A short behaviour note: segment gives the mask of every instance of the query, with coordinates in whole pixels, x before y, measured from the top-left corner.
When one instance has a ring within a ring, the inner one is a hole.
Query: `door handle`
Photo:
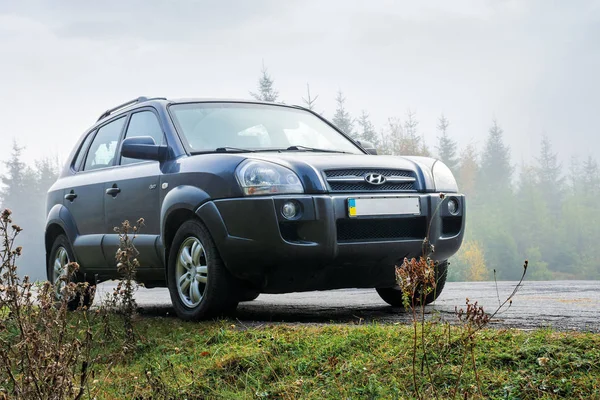
[[[113,188],[109,188],[105,191],[107,195],[110,195],[114,197],[118,194],[120,193],[121,189],[115,186],[111,187]]]
[[[64,198],[64,199],[69,201],[72,202],[77,198],[77,195],[72,189],[71,192],[65,195]]]

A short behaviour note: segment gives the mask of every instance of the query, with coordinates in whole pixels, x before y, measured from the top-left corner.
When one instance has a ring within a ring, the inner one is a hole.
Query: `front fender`
[[[175,211],[183,209],[191,211],[193,214],[198,208],[198,207],[210,199],[210,196],[204,191],[196,187],[187,185],[181,185],[183,186],[178,186],[167,193],[162,203],[160,219],[161,227],[161,237],[166,230],[166,224],[169,219],[169,216]]]
[[[417,166],[423,181],[424,185],[422,188],[424,192],[435,192],[435,185],[433,177],[433,172],[432,170],[433,166],[437,160],[435,158],[419,156],[403,156],[402,158],[406,159],[412,162]]]

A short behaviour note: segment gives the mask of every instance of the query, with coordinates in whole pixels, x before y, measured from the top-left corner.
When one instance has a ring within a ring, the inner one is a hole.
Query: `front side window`
[[[132,114],[125,137],[127,138],[143,136],[148,136],[152,137],[157,145],[162,145],[166,143],[163,131],[155,114],[150,111],[144,111]],[[121,164],[125,165],[144,161],[142,160],[122,157]]]
[[[122,117],[101,127],[98,131],[89,149],[85,163],[84,170],[92,170],[112,166],[115,157],[117,145],[125,122],[126,117]]]
[[[363,154],[361,150],[347,138],[316,116],[306,111],[280,106],[238,103],[188,103],[171,105],[170,110],[175,122],[192,152],[210,152],[220,148],[233,148],[263,151],[276,150],[284,151],[286,150],[307,148]]]

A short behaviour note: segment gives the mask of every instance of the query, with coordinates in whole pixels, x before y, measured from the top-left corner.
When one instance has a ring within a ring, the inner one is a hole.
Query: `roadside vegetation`
[[[0,398],[57,400],[90,398],[90,382],[99,367],[108,370],[131,357],[138,343],[133,328],[134,303],[133,294],[135,287],[132,283],[137,262],[134,258],[137,254],[129,233],[137,231],[137,227],[125,222],[119,232],[122,246],[116,254],[123,277],[116,290],[105,304],[92,310],[87,308],[86,301],[94,297],[95,287],[86,281],[75,282],[70,278],[77,276],[79,266],[74,262],[64,265],[65,275],[61,273],[54,283],[47,282],[34,283],[26,276],[20,277],[18,269],[19,258],[24,252],[23,248],[14,244],[23,229],[13,221],[11,210],[5,209],[0,214]]]
[[[248,327],[234,320],[199,323],[184,322],[173,318],[154,317],[137,320],[136,329],[143,341],[134,358],[109,370],[100,368],[89,388],[101,399],[127,398],[184,399],[220,398],[225,399],[264,398],[268,399],[417,398],[412,370],[412,327],[403,325],[335,325],[309,326],[272,325]],[[475,356],[483,398],[517,399],[548,398],[596,398],[600,393],[600,336],[596,334],[542,330],[530,331],[483,329],[475,339]],[[464,331],[459,327],[431,323],[425,337],[438,339],[442,353],[431,352],[429,363],[439,368],[434,380],[438,398],[452,398],[464,361],[464,347],[451,345],[461,340]],[[480,398],[472,369],[464,368],[456,398]],[[430,382],[425,374],[417,374],[418,389],[428,387]],[[433,389],[420,390],[422,398],[434,398]]]

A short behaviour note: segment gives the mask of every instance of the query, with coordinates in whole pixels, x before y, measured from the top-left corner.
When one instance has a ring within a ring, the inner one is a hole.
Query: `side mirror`
[[[121,148],[121,156],[136,159],[161,161],[166,159],[167,151],[167,146],[163,146],[157,145],[152,137],[148,136],[141,136],[137,137],[133,137],[124,139]]]
[[[373,143],[366,141],[360,140],[356,140],[356,141],[363,149],[367,151],[367,153],[373,155],[377,155],[377,150],[373,144]]]

